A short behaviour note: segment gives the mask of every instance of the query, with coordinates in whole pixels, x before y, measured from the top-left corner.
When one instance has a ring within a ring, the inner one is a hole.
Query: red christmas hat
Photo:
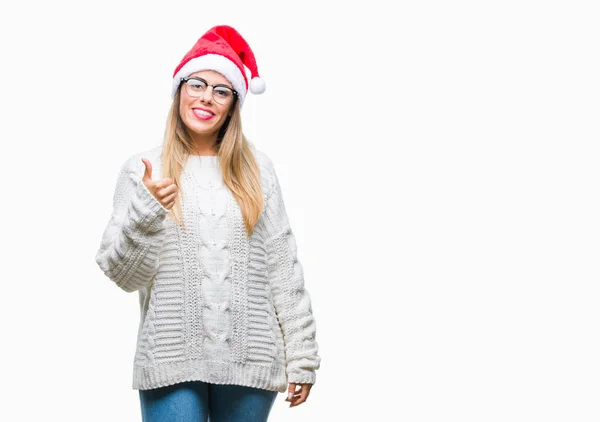
[[[221,24],[210,29],[201,37],[184,57],[174,71],[172,89],[172,97],[174,97],[181,82],[181,79],[201,70],[213,70],[219,72],[228,79],[239,94],[239,101],[241,107],[248,90],[254,94],[262,94],[266,88],[264,81],[260,78],[254,54],[245,40],[234,28]],[[251,80],[249,85],[244,67],[245,66],[251,71]]]

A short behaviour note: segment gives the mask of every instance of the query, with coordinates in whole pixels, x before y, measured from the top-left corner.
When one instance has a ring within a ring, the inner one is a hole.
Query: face
[[[182,120],[190,132],[192,136],[211,138],[216,138],[221,127],[230,113],[231,107],[237,102],[233,101],[227,105],[222,105],[214,100],[212,87],[208,87],[202,96],[198,97],[194,97],[189,95],[184,82],[181,89],[179,112]],[[205,70],[191,74],[190,77],[194,76],[204,79],[209,85],[225,85],[233,89],[232,85],[224,76],[217,72],[210,70]]]

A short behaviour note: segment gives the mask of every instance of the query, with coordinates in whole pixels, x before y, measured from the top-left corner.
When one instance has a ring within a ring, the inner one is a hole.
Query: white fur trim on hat
[[[204,70],[213,70],[220,73],[227,78],[239,95],[240,106],[243,104],[246,93],[246,84],[243,76],[239,68],[230,60],[223,56],[215,54],[208,54],[190,60],[180,69],[173,79],[172,88],[172,98],[174,97],[181,82],[181,78],[187,77],[193,73]]]

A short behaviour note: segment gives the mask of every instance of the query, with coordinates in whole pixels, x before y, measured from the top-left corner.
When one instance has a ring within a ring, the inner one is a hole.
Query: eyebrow
[[[234,91],[236,90],[232,87],[228,85],[223,83],[211,84],[210,82],[203,78],[198,76],[190,76],[187,78],[192,79],[199,79],[207,83],[216,87],[225,87]]]

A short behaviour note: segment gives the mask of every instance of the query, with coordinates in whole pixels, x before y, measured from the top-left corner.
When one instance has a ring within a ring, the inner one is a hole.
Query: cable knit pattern
[[[315,370],[321,366],[309,294],[304,287],[302,267],[298,260],[295,240],[286,213],[280,186],[271,159],[261,151],[253,149],[260,167],[265,207],[252,235],[246,235],[241,212],[237,202],[222,180],[218,156],[190,156],[181,176],[182,208],[186,229],[181,228],[165,215],[169,213],[150,193],[141,181],[144,171],[143,156],[153,163],[153,180],[160,180],[161,146],[129,157],[120,170],[113,199],[113,212],[102,238],[96,261],[105,274],[123,290],[139,293],[140,317],[132,383],[133,389],[151,389],[191,380],[198,380],[219,384],[236,384],[284,392],[288,382],[315,383]]]
[[[315,339],[316,329],[309,293],[304,287],[303,268],[297,257],[296,241],[289,222],[286,211],[280,184],[271,161],[267,158],[268,165],[266,167],[271,174],[268,178],[271,184],[264,212],[260,222],[264,225],[266,236],[265,244],[268,258],[268,270],[274,304],[285,341],[285,347],[287,366],[287,373],[289,382],[302,383],[315,383],[315,370],[319,368],[318,346]]]

